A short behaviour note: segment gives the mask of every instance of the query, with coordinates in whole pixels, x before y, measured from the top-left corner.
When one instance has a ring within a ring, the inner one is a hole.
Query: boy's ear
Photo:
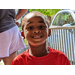
[[[25,38],[23,31],[21,31],[21,35],[23,38],[24,40]]]
[[[48,37],[50,37],[51,33],[51,29],[49,29]]]

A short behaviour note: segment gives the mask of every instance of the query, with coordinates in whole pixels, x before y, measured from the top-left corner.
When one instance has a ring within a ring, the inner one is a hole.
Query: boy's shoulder
[[[50,48],[50,52],[51,50],[50,55],[51,59],[54,60],[52,59],[57,60],[57,58],[60,63],[61,64],[66,65],[70,65],[69,59],[67,57],[63,52],[55,49]]]
[[[57,53],[62,54],[63,52],[56,49],[55,49],[48,47],[51,52],[53,53]]]
[[[25,59],[27,59],[28,55],[28,50],[24,51],[24,52],[17,55],[12,62],[12,65],[23,65],[27,64]]]
[[[22,58],[26,58],[24,57],[27,56],[28,52],[28,48],[27,50],[17,55],[14,59],[14,60],[18,59],[18,60]]]
[[[65,56],[66,58],[66,55],[61,51],[54,49],[49,47],[50,51],[51,54],[55,56],[55,55],[60,56]]]

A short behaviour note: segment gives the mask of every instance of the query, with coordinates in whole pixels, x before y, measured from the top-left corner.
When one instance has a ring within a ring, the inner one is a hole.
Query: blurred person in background
[[[25,46],[23,40],[21,36],[21,34],[17,25],[19,25],[18,21],[17,23],[16,21],[22,17],[27,11],[27,9],[19,9],[18,13],[16,15],[15,10],[16,9],[0,9],[0,61],[2,59],[5,65],[11,65],[12,61],[16,55],[16,51],[20,49],[25,48]]]

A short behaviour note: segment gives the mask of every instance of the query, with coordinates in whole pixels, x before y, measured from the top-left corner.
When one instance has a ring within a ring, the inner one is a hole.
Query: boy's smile
[[[36,41],[41,41],[41,38],[44,36],[40,35],[33,35],[35,36],[30,36]]]
[[[42,44],[46,42],[46,39],[48,35],[47,31],[48,32],[47,30],[48,28],[47,24],[46,26],[42,18],[40,17],[33,17],[29,19],[27,25],[24,26],[24,33],[25,37],[28,41],[30,44],[34,45],[38,45]]]
[[[31,38],[38,39],[43,37],[40,35],[35,35],[30,37],[33,37]]]

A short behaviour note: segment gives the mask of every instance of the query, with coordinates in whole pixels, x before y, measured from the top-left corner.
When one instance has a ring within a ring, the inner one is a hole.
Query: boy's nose
[[[33,33],[40,33],[42,31],[39,30],[35,30],[37,31],[33,31]]]

